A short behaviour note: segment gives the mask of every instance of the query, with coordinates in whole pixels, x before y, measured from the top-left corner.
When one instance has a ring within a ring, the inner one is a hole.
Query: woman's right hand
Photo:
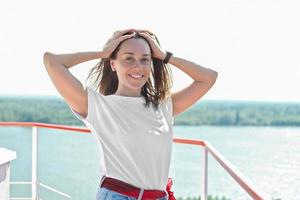
[[[113,36],[108,40],[104,46],[102,51],[104,58],[106,58],[110,57],[112,53],[117,47],[120,43],[126,39],[128,39],[134,36],[135,32],[134,29],[129,29],[125,30],[119,31],[114,32]],[[125,34],[128,33],[130,34]]]

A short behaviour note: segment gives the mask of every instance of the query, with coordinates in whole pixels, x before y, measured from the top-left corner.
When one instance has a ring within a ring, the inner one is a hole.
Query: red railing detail
[[[0,126],[27,126],[31,127],[34,126],[42,128],[60,129],[62,130],[75,131],[79,132],[90,133],[90,130],[86,128],[80,128],[63,125],[54,124],[50,124],[34,122],[0,122]]]

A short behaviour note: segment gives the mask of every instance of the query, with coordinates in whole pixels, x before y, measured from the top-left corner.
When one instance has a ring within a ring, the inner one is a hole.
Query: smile
[[[141,79],[145,76],[143,75],[133,75],[129,74],[128,76],[134,79]]]

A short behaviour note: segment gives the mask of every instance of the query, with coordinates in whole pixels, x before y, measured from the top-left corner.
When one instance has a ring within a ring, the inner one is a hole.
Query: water
[[[176,137],[184,138],[201,139],[208,141],[228,160],[234,165],[258,188],[276,198],[284,200],[300,200],[300,128],[287,127],[283,128],[271,127],[244,127],[180,126],[175,126],[175,133]],[[38,181],[71,195],[72,199],[94,199],[99,179],[99,161],[97,144],[91,134],[69,132],[71,131],[53,130],[41,128],[39,132],[39,158]],[[173,190],[176,197],[200,196],[200,162],[201,150],[197,147],[181,144],[174,144],[170,174],[174,181]],[[17,159],[11,163],[11,181],[27,181],[31,179],[31,128],[11,127],[0,127],[0,146],[17,151]],[[240,200],[251,199],[213,158],[209,155],[208,182],[208,194],[228,197],[234,200]],[[11,196],[17,197],[30,196],[30,187],[11,185]],[[38,191],[40,197],[45,200],[61,200],[65,198],[39,186]]]

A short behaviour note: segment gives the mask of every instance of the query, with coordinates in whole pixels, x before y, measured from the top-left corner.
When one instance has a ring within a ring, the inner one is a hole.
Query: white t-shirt
[[[83,121],[97,139],[100,146],[100,176],[104,175],[118,179],[140,188],[149,189],[165,190],[169,173],[173,140],[173,125],[174,119],[172,116],[172,100],[171,95],[165,103],[160,103],[157,111],[150,103],[150,107],[145,107],[144,103],[145,101],[143,97],[133,97],[114,95],[104,95],[95,91],[91,87],[86,86],[88,94],[88,116],[84,118],[69,106],[74,115],[79,119]]]

